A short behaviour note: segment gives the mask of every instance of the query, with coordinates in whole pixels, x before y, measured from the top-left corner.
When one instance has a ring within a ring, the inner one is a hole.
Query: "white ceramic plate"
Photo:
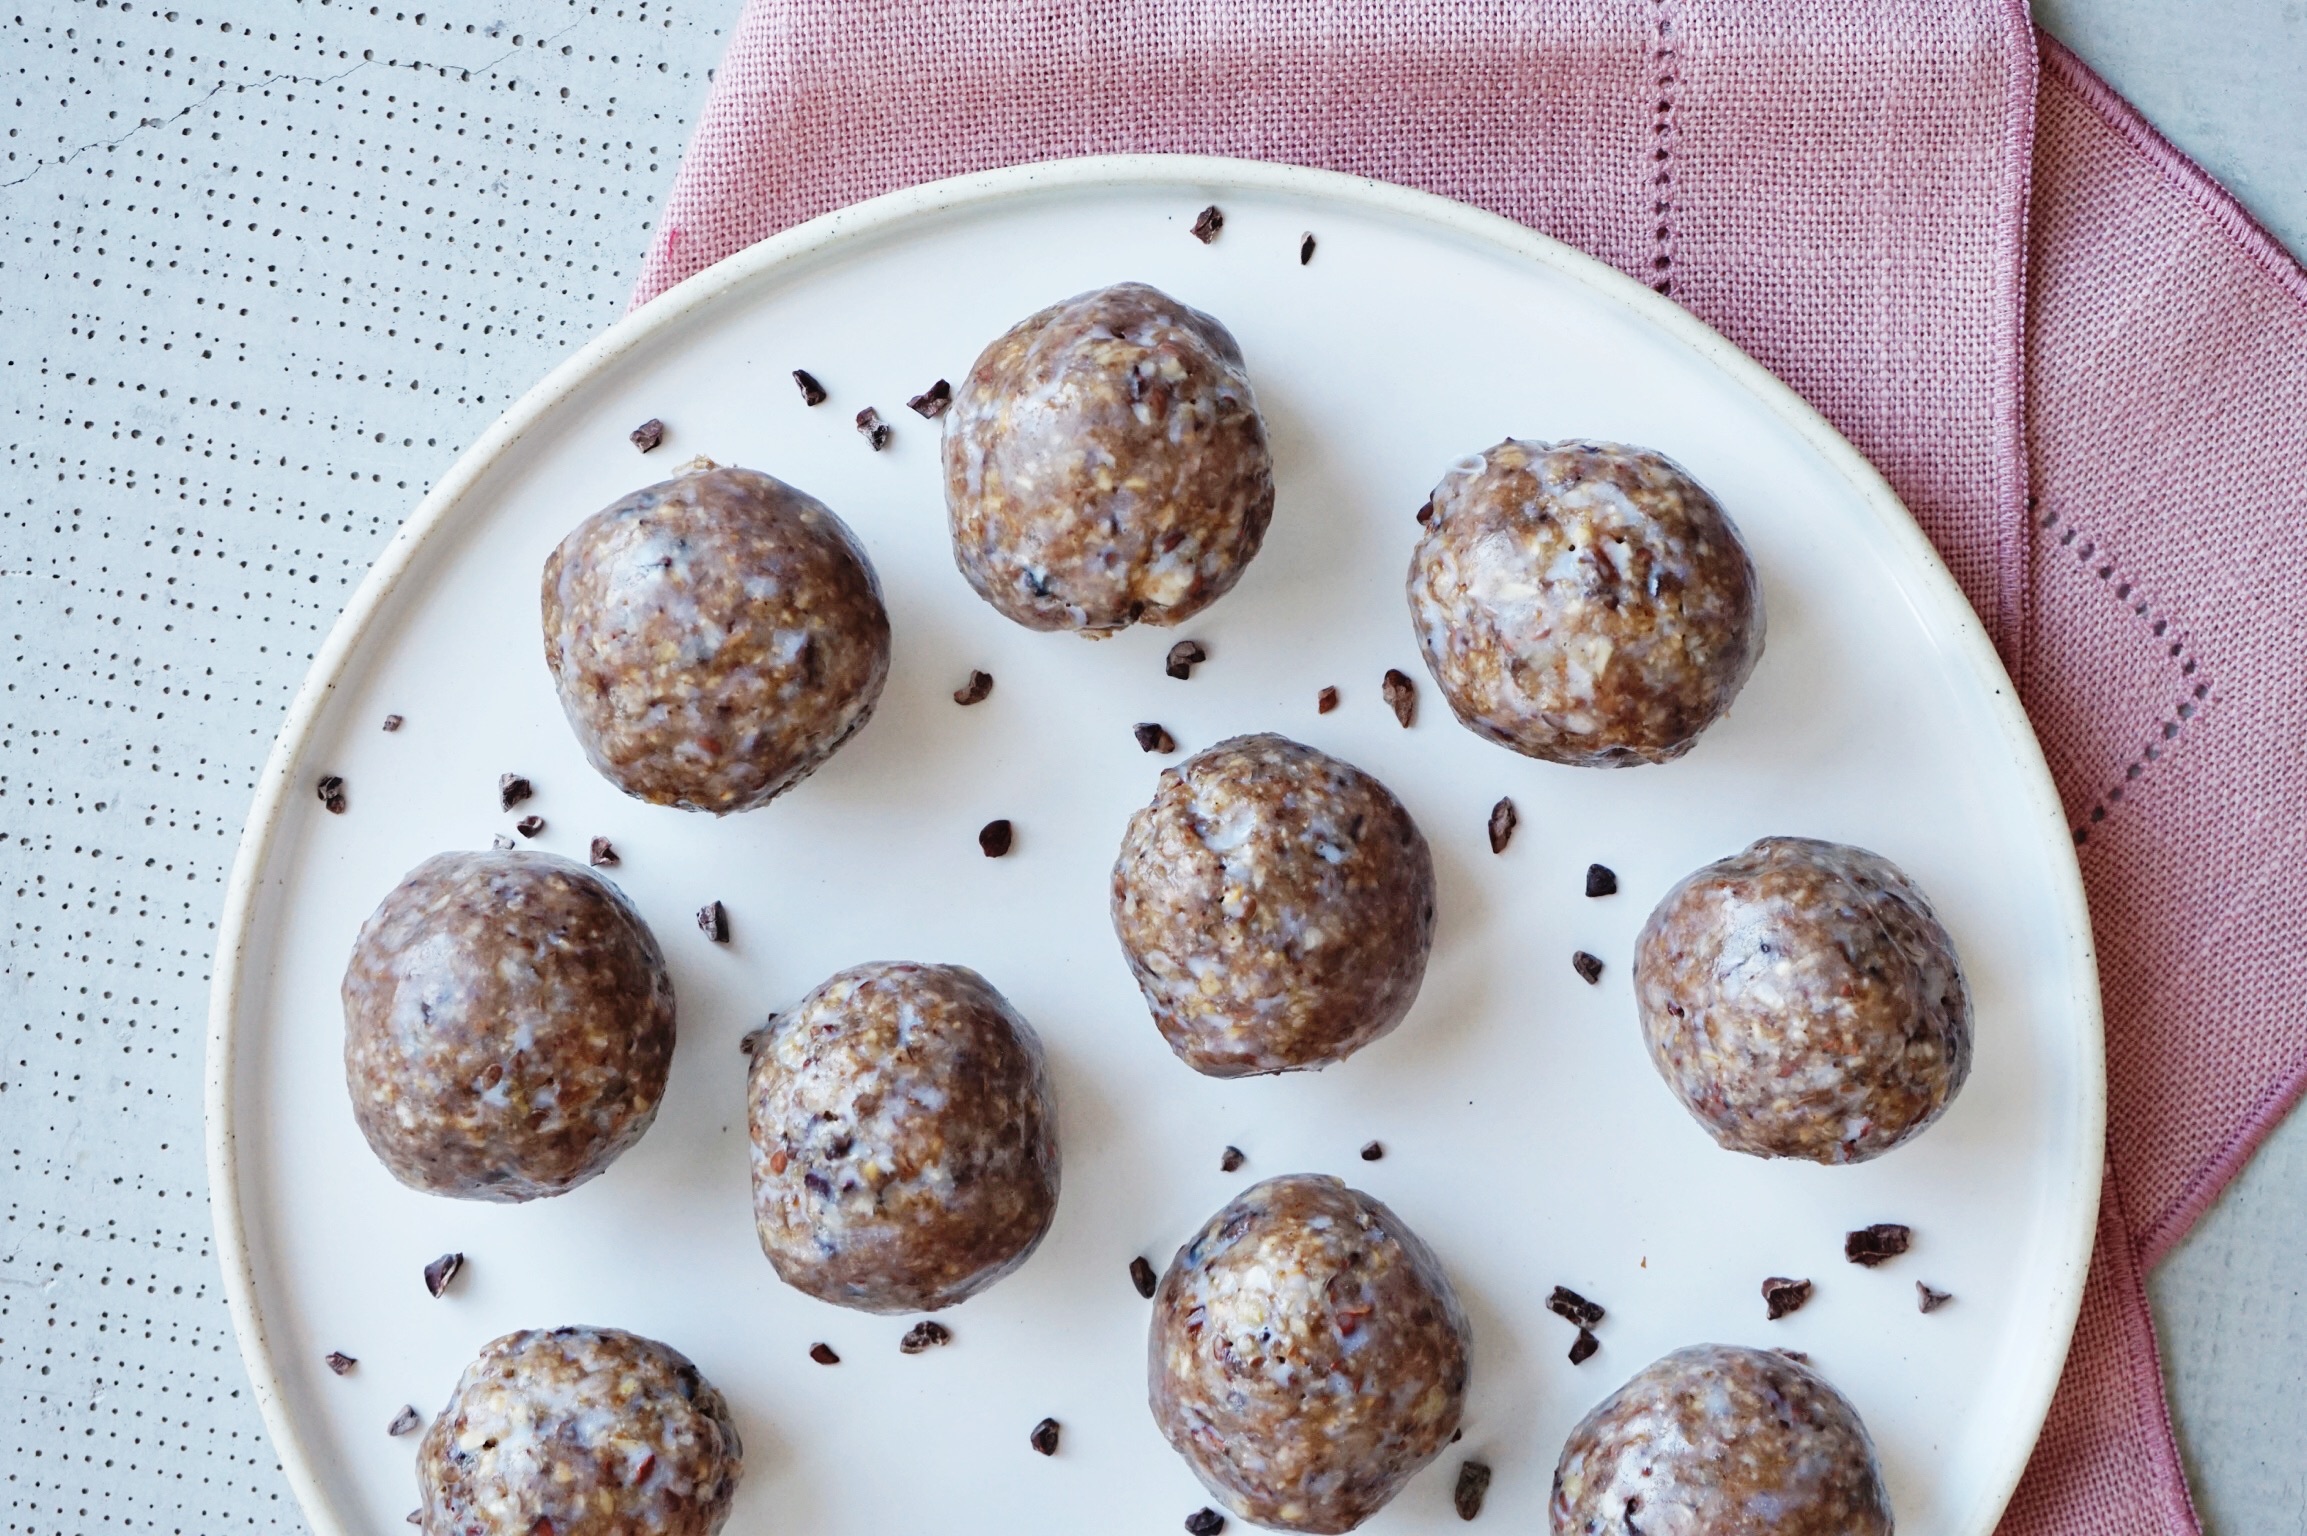
[[[1703,1339],[1802,1349],[1855,1401],[1878,1441],[1901,1532],[1986,1536],[2023,1466],[2063,1361],[2097,1207],[2103,1089],[2094,962],[2073,851],[2037,747],[1984,634],[1911,520],[1864,461],[1787,390],[1676,306],[1525,228],[1435,198],[1326,173],[1229,161],[1143,158],[1036,165],[913,189],[828,216],[734,256],[612,328],[530,393],[455,466],[385,552],[318,657],[261,781],[222,921],[210,1051],[211,1180],[227,1289],[258,1399],[313,1527],[388,1535],[414,1505],[413,1440],[384,1434],[404,1402],[433,1414],[481,1343],[515,1327],[607,1323],[670,1341],[729,1394],[750,1454],[731,1531],[1172,1532],[1206,1497],[1149,1419],[1133,1255],[1162,1264],[1200,1221],[1255,1177],[1331,1171],[1387,1201],[1442,1254],[1471,1310],[1477,1346],[1465,1438],[1366,1528],[1391,1533],[1455,1529],[1449,1489],[1465,1456],[1495,1466],[1487,1522],[1537,1531],[1565,1430],[1632,1370]],[[359,922],[411,866],[510,829],[495,784],[508,769],[533,778],[544,847],[579,858],[598,833],[671,958],[681,1041],[656,1127],[600,1179],[565,1197],[513,1208],[432,1198],[399,1187],[365,1149],[342,1086],[338,977]],[[1018,629],[972,595],[951,564],[937,474],[937,431],[903,403],[1043,303],[1121,279],[1144,279],[1220,317],[1240,340],[1275,445],[1279,498],[1270,538],[1239,588],[1180,632],[1141,629],[1100,644]],[[1675,765],[1611,772],[1543,766],[1482,742],[1453,722],[1418,662],[1402,591],[1415,511],[1448,463],[1503,437],[1605,436],[1662,448],[1713,489],[1749,538],[1768,593],[1769,649],[1732,715]],[[583,764],[540,661],[540,562],[578,519],[699,454],[772,472],[820,496],[857,530],[881,575],[895,628],[895,668],[876,719],[825,770],[767,809],[721,821],[625,800]],[[1007,992],[1048,1043],[1060,1096],[1065,1188],[1054,1230],[1022,1271],[953,1312],[951,1348],[901,1357],[902,1320],[846,1313],[781,1286],[751,1233],[739,1036],[837,968],[884,957],[971,963]],[[1148,1020],[1107,924],[1106,878],[1124,823],[1164,766],[1132,742],[1135,721],[1166,724],[1185,753],[1246,730],[1279,730],[1372,770],[1406,802],[1435,849],[1440,937],[1417,1009],[1395,1034],[1330,1071],[1228,1084],[1175,1061]],[[1816,834],[1881,850],[1920,880],[1959,943],[1978,1005],[1976,1070],[1952,1111],[1917,1143],[1857,1169],[1769,1163],[1717,1150],[1651,1071],[1632,1015],[1628,951],[1650,904],[1689,869],[1772,833]],[[1607,1306],[1598,1357],[1570,1366],[1571,1330],[1540,1305],[1560,1282]],[[1913,1225],[1914,1251],[1872,1272],[1842,1260],[1844,1230],[1884,1219]],[[1767,1274],[1815,1280],[1807,1310],[1769,1324],[1757,1288]],[[1388,666],[1421,680],[1418,722],[1403,731],[1378,696]],[[1163,651],[1184,633],[1211,652],[1190,683],[1164,676]],[[1486,813],[1512,795],[1523,826],[1503,857],[1487,851]],[[470,1261],[446,1299],[428,1297],[419,1270],[447,1249]],[[850,421],[868,403],[896,426],[887,452],[870,453]],[[1016,851],[987,861],[974,836],[994,816],[1016,821]],[[999,679],[988,703],[957,709],[948,694],[976,666]],[[707,944],[691,913],[723,900],[735,940]],[[312,789],[324,772],[346,778],[350,811],[326,815]],[[1616,898],[1582,896],[1589,861],[1617,870]],[[1065,1425],[1054,1460],[1026,1443],[1044,1414]],[[625,434],[655,416],[669,435],[643,459]],[[800,366],[833,391],[812,411],[787,376]],[[1227,214],[1212,246],[1187,231],[1208,202]],[[1605,958],[1599,987],[1572,973],[1576,948]],[[1917,1279],[1958,1297],[1920,1316]],[[342,1380],[321,1364],[330,1349],[361,1359]]]

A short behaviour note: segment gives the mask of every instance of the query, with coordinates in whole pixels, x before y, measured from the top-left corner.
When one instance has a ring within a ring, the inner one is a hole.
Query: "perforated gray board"
[[[411,8],[286,0],[34,1],[0,23],[0,403],[6,408],[0,513],[0,1155],[0,1531],[215,1533],[302,1527],[252,1407],[216,1278],[201,1152],[201,1061],[214,916],[255,773],[313,650],[374,555],[432,477],[521,390],[620,312],[734,6],[457,0]]]
[[[188,1536],[301,1526],[251,1408],[216,1282],[200,1150],[200,1058],[215,910],[254,774],[320,634],[415,496],[510,399],[618,313],[736,4],[453,3],[416,10],[318,0],[235,0],[215,6],[27,0],[0,27],[0,400],[6,419],[0,533],[0,1266],[0,1532],[41,1536],[117,1529]],[[2307,1120],[2297,1118],[2155,1280],[2182,1429],[2212,1529],[2307,1532],[2307,1446],[2265,1433],[2307,1387],[2307,1303],[2296,1280],[2296,1233],[2307,1185]],[[2295,0],[2220,0],[2180,12],[2154,0],[2046,0],[2042,16],[2295,241],[2307,235],[2307,180],[2295,133],[2307,71],[2307,14]]]

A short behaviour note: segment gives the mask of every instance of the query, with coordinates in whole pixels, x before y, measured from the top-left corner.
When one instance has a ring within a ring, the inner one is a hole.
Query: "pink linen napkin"
[[[2307,585],[2293,579],[2307,546],[2307,276],[2220,190],[2056,43],[2038,41],[2018,0],[841,0],[750,0],[643,266],[636,303],[773,231],[878,192],[970,170],[1092,152],[1192,150],[1328,167],[1422,188],[1506,214],[1588,251],[1679,300],[1791,382],[1881,468],[1941,550],[2014,671],[2074,824],[2101,958],[2111,1074],[2108,1179],[2084,1310],[2058,1399],[2002,1529],[2014,1536],[2196,1532],[2166,1412],[2141,1273],[2175,1243],[2307,1083],[2307,951],[2300,857],[2307,785]]]

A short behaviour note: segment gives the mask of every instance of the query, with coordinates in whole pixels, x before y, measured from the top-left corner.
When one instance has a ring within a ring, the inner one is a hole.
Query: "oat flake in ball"
[[[1111,913],[1117,935],[1158,1028],[1179,1057],[1205,1075],[1231,1077],[1316,1068],[1340,1061],[1394,1029],[1414,1004],[1433,942],[1436,882],[1429,848],[1406,809],[1378,780],[1351,765],[1275,734],[1225,740],[1162,773],[1153,801],[1131,817],[1111,879]]]
[[[1780,1352],[1720,1345],[1698,1345],[1674,1351],[1637,1374],[1574,1427],[1559,1457],[1550,1502],[1551,1536],[1889,1536],[1894,1523],[1871,1439],[1851,1403],[1812,1369]]]
[[[1299,1532],[1342,1533],[1366,1521],[1447,1445],[1460,1423],[1469,1375],[1470,1327],[1465,1313],[1435,1254],[1385,1205],[1329,1176],[1293,1175],[1258,1183],[1222,1209],[1172,1260],[1156,1293],[1149,1342],[1149,1400],[1157,1425],[1210,1491],[1240,1518],[1265,1526]]]
[[[584,866],[538,851],[443,853],[420,865],[387,895],[360,930],[342,982],[346,1078],[357,1122],[378,1158],[402,1183],[434,1194],[515,1203],[562,1193],[598,1174],[647,1130],[662,1098],[675,1039],[674,994],[661,951],[645,923],[616,888]]]
[[[1646,1046],[1667,1084],[1720,1145],[1736,1151],[1832,1164],[1866,1162],[1918,1134],[1937,1118],[1964,1085],[1972,1057],[1971,1000],[1951,939],[1919,889],[1888,860],[1862,849],[1805,838],[1766,838],[1685,878],[1655,907],[1636,941],[1634,986]]]
[[[1261,546],[1275,497],[1265,432],[1235,340],[1220,322],[1141,283],[1127,283],[1074,297],[1028,317],[985,348],[955,395],[942,436],[944,480],[956,562],[973,588],[1004,615],[1029,628],[1107,635],[1140,621],[1171,626],[1202,610],[1233,587]]]
[[[1056,1108],[1042,1048],[1032,1028],[984,978],[964,966],[879,962],[839,972],[763,1030],[753,1041],[747,1104],[756,1225],[762,1248],[784,1282],[827,1302],[876,1313],[938,1310],[974,1296],[1024,1263],[1054,1218],[1060,1182]]]
[[[418,1443],[419,1527],[428,1536],[710,1536],[724,1527],[742,1470],[742,1445],[725,1401],[687,1358],[664,1344],[611,1328],[566,1327],[512,1333],[488,1343],[461,1376],[449,1402]]]
[[[720,814],[760,807],[813,772],[867,722],[885,682],[890,662],[890,628],[875,574],[847,525],[814,498],[763,473],[706,466],[636,492],[582,522],[548,557],[541,582],[545,654],[567,719],[592,765],[624,792],[645,801]]]
[[[1765,627],[1760,584],[1739,534],[1714,498],[1666,457],[1653,451],[1609,443],[1507,441],[1450,469],[1424,509],[1407,585],[1414,626],[1429,669],[1459,720],[1478,735],[1528,756],[1575,766],[1627,766],[1679,758],[1728,709],[1762,654]]]

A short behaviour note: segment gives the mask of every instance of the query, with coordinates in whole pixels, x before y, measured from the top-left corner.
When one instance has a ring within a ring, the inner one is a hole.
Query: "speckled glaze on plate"
[[[263,779],[219,927],[210,1135],[225,1287],[277,1454],[317,1536],[399,1536],[415,1499],[411,1441],[382,1431],[407,1402],[432,1412],[488,1339],[578,1321],[666,1340],[724,1392],[749,1455],[728,1528],[997,1535],[1084,1527],[1171,1536],[1210,1498],[1147,1407],[1147,1326],[1130,1260],[1160,1264],[1246,1186],[1301,1170],[1340,1177],[1408,1220],[1451,1279],[1474,1329],[1464,1433],[1361,1529],[1382,1536],[1462,1532],[1450,1495],[1463,1460],[1495,1469],[1479,1529],[1543,1530],[1552,1468],[1571,1425],[1638,1366],[1696,1340],[1801,1349],[1859,1409],[1876,1441],[1901,1536],[1989,1536],[2050,1399],[2086,1266],[2102,1149],[2095,979],[2071,840],[2006,676],[1920,534],[1868,468],[1790,393],[1671,303],[1524,229],[1421,195],[1288,167],[1182,159],[1037,165],[906,192],[777,236],[620,322],[494,427],[416,512],[328,641]],[[559,1198],[501,1207],[404,1191],[367,1151],[345,1103],[335,990],[359,922],[421,857],[488,846],[528,812],[546,822],[530,845],[582,861],[595,836],[615,846],[613,877],[658,935],[680,1000],[680,1039],[655,1124],[601,1176]],[[1421,505],[1447,466],[1506,435],[1655,445],[1710,489],[1750,545],[1770,612],[1769,650],[1730,712],[1676,762],[1605,774],[1521,758],[1460,728],[1424,672],[1402,592]],[[763,809],[714,818],[629,799],[584,761],[537,651],[537,572],[573,521],[699,454],[772,473],[837,510],[875,566],[892,622],[889,676],[871,726]],[[993,610],[956,571],[942,503],[941,425],[904,408],[1021,317],[1075,293],[1134,279],[1220,319],[1238,340],[1270,436],[1277,498],[1263,548],[1231,592],[1178,627],[1135,626],[1099,643],[1024,628]],[[822,1303],[777,1280],[753,1227],[741,1040],[837,971],[880,959],[967,965],[996,985],[1042,1038],[1058,1108],[1065,1188],[1047,1236],[1012,1274],[937,1316],[952,1342],[905,1355],[912,1317]],[[1961,952],[1977,1015],[1971,1079],[1930,1131],[1874,1162],[1836,1169],[1723,1152],[1658,1083],[1634,1016],[1632,945],[1647,910],[1684,874],[1759,837],[1790,832],[1878,850],[1925,889]],[[1115,851],[1166,767],[1228,737],[1275,731],[1377,777],[1421,828],[1435,868],[1435,941],[1415,1003],[1393,1031],[1323,1071],[1219,1080],[1182,1064],[1151,1025],[1107,910]],[[1568,1363],[1574,1330],[1538,1303],[1559,1282],[1608,1308],[1593,1359]],[[1884,1220],[1912,1226],[1913,1249],[1874,1271],[1843,1262],[1842,1233]],[[1814,1280],[1810,1304],[1773,1324],[1755,1288],[1769,1274]],[[426,1294],[422,1266],[448,1250],[467,1262],[444,1297]],[[1408,730],[1382,697],[1389,669],[1420,685]],[[1520,812],[1512,844],[1493,855],[1484,826],[1501,796]],[[894,432],[876,453],[852,424],[871,405]],[[1177,680],[1163,657],[1184,638],[1209,657]],[[507,771],[537,788],[512,814],[495,791]],[[343,775],[350,809],[329,815],[313,785]],[[1617,896],[1584,897],[1591,862],[1617,872]],[[730,941],[712,943],[693,915],[718,900]],[[980,827],[1013,824],[1005,857],[980,853]],[[644,458],[627,434],[654,417],[668,436]],[[832,398],[805,406],[791,369],[814,372]],[[974,669],[997,679],[979,704],[953,701]],[[1189,228],[1215,202],[1225,229],[1206,245]],[[1156,724],[1178,750],[1141,751],[1137,725]],[[1062,1425],[1056,1456],[1030,1444],[1042,1418]],[[1605,962],[1596,986],[1571,969],[1577,949]],[[1916,1280],[1957,1298],[1922,1316]]]

